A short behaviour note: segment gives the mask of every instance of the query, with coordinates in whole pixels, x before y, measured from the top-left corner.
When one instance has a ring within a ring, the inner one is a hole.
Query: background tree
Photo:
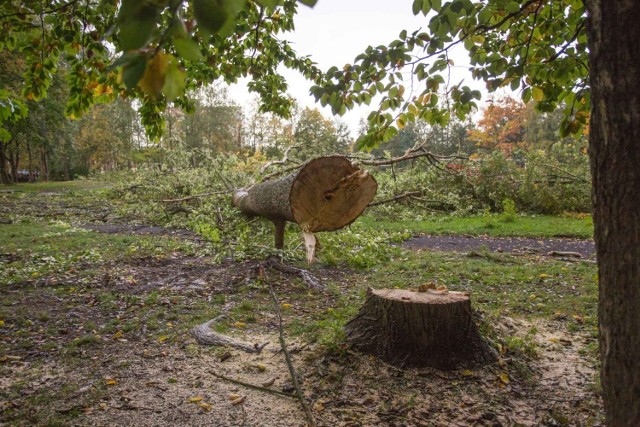
[[[489,151],[499,150],[508,156],[517,148],[525,146],[526,126],[527,109],[523,103],[511,97],[508,96],[490,103],[484,110],[482,117],[477,123],[477,128],[469,131],[469,138],[479,147]]]
[[[319,110],[306,107],[301,112],[294,126],[293,133],[293,138],[296,149],[295,158],[302,162],[310,160],[314,157],[333,154],[344,154],[348,152],[351,141],[348,128],[343,124],[325,118]]]

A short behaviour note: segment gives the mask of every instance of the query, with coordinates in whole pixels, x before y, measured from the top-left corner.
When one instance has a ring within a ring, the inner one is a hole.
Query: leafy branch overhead
[[[0,8],[2,27],[0,49],[19,50],[26,56],[27,67],[23,96],[30,100],[42,100],[57,68],[63,63],[69,66],[70,97],[66,112],[70,116],[80,116],[93,102],[108,102],[119,96],[139,98],[142,102],[140,110],[148,134],[156,138],[162,133],[164,124],[161,113],[170,101],[190,112],[194,107],[188,91],[216,80],[232,83],[243,77],[249,77],[249,89],[259,94],[262,100],[261,109],[287,116],[293,101],[286,95],[287,83],[277,69],[282,65],[299,71],[314,84],[311,92],[321,104],[330,106],[335,114],[342,114],[357,105],[377,103],[377,108],[368,116],[369,130],[360,140],[360,147],[370,148],[397,135],[399,129],[418,120],[440,125],[455,117],[466,117],[476,107],[481,94],[462,82],[451,82],[452,53],[455,48],[464,48],[468,53],[473,77],[484,81],[489,92],[506,86],[519,94],[524,102],[535,101],[540,111],[552,111],[560,104],[567,110],[560,129],[563,134],[576,133],[587,124],[590,103],[584,5],[581,0],[474,1],[470,0],[414,0],[412,13],[425,16],[425,28],[410,32],[403,30],[397,39],[386,45],[369,47],[351,63],[321,72],[308,57],[300,57],[279,35],[293,30],[298,1],[291,0],[123,0],[119,2],[88,0],[43,2],[4,3]],[[314,0],[298,0],[312,7]],[[112,58],[114,46],[119,56]]]
[[[298,56],[287,42],[280,39],[278,34],[293,30],[293,18],[297,8],[296,0],[131,0],[113,1],[67,0],[68,1],[4,3],[0,6],[0,50],[20,51],[25,55],[27,66],[22,97],[37,101],[45,97],[54,75],[61,64],[69,68],[70,95],[66,113],[72,117],[80,117],[94,102],[111,102],[117,97],[133,97],[142,100],[141,114],[148,134],[157,138],[162,134],[164,122],[160,114],[170,101],[188,111],[193,109],[192,100],[185,94],[190,90],[219,79],[232,83],[243,77],[251,77],[249,89],[261,96],[261,109],[288,116],[293,101],[286,95],[287,84],[277,70],[279,64],[297,70],[311,80],[317,80],[321,73],[309,58]],[[312,7],[314,0],[299,0]],[[114,59],[114,46],[118,55]]]
[[[463,47],[468,53],[473,77],[484,81],[489,92],[505,87],[518,92],[524,102],[535,101],[540,111],[551,112],[559,105],[565,106],[565,119],[560,127],[562,135],[576,133],[587,124],[590,101],[588,82],[588,64],[585,25],[586,11],[582,0],[564,0],[560,1],[530,0],[523,2],[504,0],[477,1],[455,0],[443,3],[439,0],[414,0],[412,13],[429,18],[426,28],[409,33],[405,30],[387,46],[370,47],[341,69],[334,67],[327,71],[322,81],[312,88],[312,92],[323,105],[330,105],[334,114],[342,114],[355,105],[370,104],[374,99],[379,100],[378,108],[368,116],[369,131],[360,140],[360,147],[371,148],[381,141],[389,141],[408,123],[423,120],[433,124],[445,124],[453,116],[462,118],[470,114],[481,94],[465,85],[449,81],[451,67],[455,65],[450,56],[454,48]]]

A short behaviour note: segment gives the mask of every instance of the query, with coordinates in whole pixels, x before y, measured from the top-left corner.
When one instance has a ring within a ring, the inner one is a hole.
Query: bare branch
[[[309,407],[307,404],[299,382],[297,374],[292,362],[290,353],[289,353],[284,336],[282,313],[282,308],[270,282],[267,282],[271,296],[275,304],[277,317],[278,317],[279,335],[280,344],[284,354],[286,362],[288,366],[291,378],[296,394],[305,413],[309,426],[314,427],[317,425]]]
[[[421,196],[423,192],[419,191],[410,191],[412,192],[408,192],[385,199],[378,201],[369,203],[368,207],[371,207],[393,202],[399,201],[410,197],[417,196]]]
[[[165,203],[180,202],[191,200],[196,198],[200,198],[207,197],[214,195],[218,195],[230,193],[230,191],[228,190],[222,190],[224,191],[209,192],[188,196],[180,198],[172,199],[162,199],[158,201]]]
[[[300,168],[305,165],[295,165],[290,167],[276,171],[265,176],[261,179],[261,183],[267,181],[272,178],[285,174],[292,171]]]
[[[277,165],[283,165],[289,162],[289,158],[288,157],[291,150],[300,148],[301,147],[297,144],[292,144],[292,145],[288,147],[285,151],[284,156],[279,160],[270,161],[263,166],[261,167],[260,172],[261,174],[271,167]]]

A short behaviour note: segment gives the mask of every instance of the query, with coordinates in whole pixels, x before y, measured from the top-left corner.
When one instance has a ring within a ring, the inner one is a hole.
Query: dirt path
[[[409,239],[403,243],[405,247],[416,250],[428,249],[449,252],[463,252],[476,251],[484,249],[495,252],[504,252],[518,254],[533,254],[548,255],[554,252],[568,252],[579,254],[582,259],[595,259],[595,243],[591,240],[560,238],[543,239],[515,237],[498,237],[451,235],[423,235]]]

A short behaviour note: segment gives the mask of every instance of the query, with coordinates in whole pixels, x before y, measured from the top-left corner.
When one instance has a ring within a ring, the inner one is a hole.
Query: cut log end
[[[445,369],[482,365],[494,362],[497,358],[496,352],[485,343],[472,319],[470,298],[467,293],[430,291],[422,292],[394,289],[368,290],[366,301],[357,316],[346,325],[347,339],[355,349],[377,356],[389,363],[399,366],[430,367]]]

